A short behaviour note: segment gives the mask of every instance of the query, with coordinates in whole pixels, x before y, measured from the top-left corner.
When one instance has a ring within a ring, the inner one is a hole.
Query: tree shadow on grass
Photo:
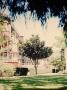
[[[32,86],[31,88],[21,86],[22,83],[18,83],[14,86],[13,86],[12,90],[67,90],[67,86],[55,88],[51,88],[49,87],[50,88],[45,88],[45,85],[44,88],[37,88]]]
[[[4,79],[0,79],[0,84],[6,84],[4,85],[15,83],[17,84],[19,82],[16,80],[10,80]]]
[[[0,83],[3,84],[8,84],[12,82],[10,80],[0,79]]]
[[[25,90],[21,87],[20,83],[19,83],[15,85],[12,90]]]

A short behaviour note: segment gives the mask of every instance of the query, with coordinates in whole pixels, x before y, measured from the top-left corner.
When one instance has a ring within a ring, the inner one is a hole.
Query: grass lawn
[[[67,75],[63,75],[59,76],[60,75],[54,76],[56,75],[52,76],[39,76],[25,77],[21,76],[23,77],[12,77],[4,78],[0,78],[0,90],[67,90]]]

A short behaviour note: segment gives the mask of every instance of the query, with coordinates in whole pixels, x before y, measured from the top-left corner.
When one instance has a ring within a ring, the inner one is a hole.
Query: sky
[[[60,18],[58,17],[56,17],[52,16],[51,18],[51,13],[49,9],[47,13],[46,12],[46,17],[50,17],[48,18],[47,19],[44,25],[45,26],[42,26],[40,21],[37,20],[37,16],[36,13],[34,17],[36,18],[33,18],[30,12],[27,12],[25,17],[24,18],[24,14],[20,15],[17,15],[17,17],[12,24],[13,24],[13,25],[15,29],[18,33],[20,36],[24,36],[23,40],[24,38],[24,40],[28,39],[33,35],[39,35],[40,39],[45,41],[45,44],[48,46],[55,47],[59,47],[60,48],[64,47],[64,43],[63,40],[64,42],[63,28],[64,27],[59,27]],[[7,8],[4,13],[5,15],[9,15],[9,12]],[[60,44],[61,42],[61,46]]]
[[[14,25],[15,30],[20,34],[18,35],[23,36],[23,39],[24,41],[29,39],[32,35],[39,35],[40,39],[40,40],[45,41],[45,46],[47,46],[52,47],[53,53],[51,57],[54,58],[60,57],[60,52],[61,48],[64,48],[65,46],[64,39],[65,41],[63,31],[63,27],[59,27],[60,18],[56,17],[51,17],[48,19],[47,20],[45,24],[44,25],[43,27],[41,24],[41,22],[36,19],[35,20],[31,17],[28,16],[25,20],[24,16],[18,16],[18,18],[14,21],[13,25],[14,23]]]
[[[64,40],[63,29],[62,27],[59,27],[59,23],[60,19],[57,17],[51,17],[48,19],[47,20],[44,26],[41,25],[41,22],[36,19],[35,21],[31,16],[29,19],[29,17],[25,19],[24,16],[20,16],[14,21],[13,25],[14,23],[15,30],[20,34],[18,35],[24,36],[24,40],[28,39],[33,35],[39,35],[40,39],[45,41],[45,43],[47,46],[56,47],[54,46],[59,47],[63,46],[64,43],[61,44],[61,46],[59,46],[62,40],[63,41]]]
[[[52,49],[54,53],[53,55],[56,57],[60,55],[59,54],[60,49],[65,47],[64,39],[65,41],[63,33],[63,27],[59,27],[60,18],[58,17],[51,16],[53,17],[49,16],[51,15],[51,12],[49,10],[46,14],[46,17],[48,17],[44,25],[45,26],[42,26],[40,21],[38,21],[36,13],[34,17],[36,18],[33,18],[31,14],[29,13],[31,12],[27,12],[26,16],[24,18],[24,14],[20,15],[17,15],[17,17],[14,21],[13,23],[12,21],[12,26],[13,24],[14,28],[20,36],[23,36],[23,39],[24,41],[28,39],[33,35],[39,35],[40,39],[43,41],[45,41],[45,45],[51,47],[52,47]],[[7,10],[3,13],[9,15],[9,11]]]

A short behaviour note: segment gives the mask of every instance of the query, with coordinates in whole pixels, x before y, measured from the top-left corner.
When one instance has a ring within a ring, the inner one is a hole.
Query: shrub
[[[56,69],[60,71],[63,71],[65,68],[65,61],[59,59],[59,58],[57,59],[56,59],[51,62],[54,67],[54,69]]]
[[[0,76],[4,76],[2,77],[7,76],[5,77],[9,76],[13,76],[15,71],[15,67],[14,66],[7,63],[0,63]]]

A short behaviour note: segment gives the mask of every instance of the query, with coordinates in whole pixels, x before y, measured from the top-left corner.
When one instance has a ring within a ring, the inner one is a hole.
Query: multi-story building
[[[21,38],[23,37],[19,36],[17,32],[12,28],[10,19],[6,17],[3,17],[3,21],[1,20],[0,22],[3,22],[2,26],[2,30],[0,30],[1,33],[3,38],[2,42],[0,44],[0,60],[5,63],[14,64],[12,65],[17,66],[21,63],[20,62],[21,57],[19,55],[18,44],[20,40],[20,38]]]

